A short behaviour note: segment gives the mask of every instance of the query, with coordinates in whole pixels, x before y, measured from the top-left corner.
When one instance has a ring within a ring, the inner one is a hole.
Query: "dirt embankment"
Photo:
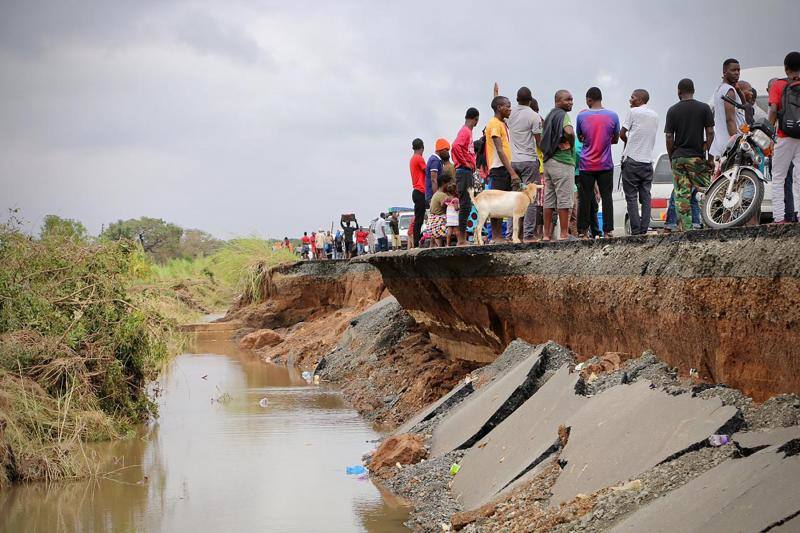
[[[238,301],[223,320],[240,322],[243,326],[239,336],[265,329],[273,330],[282,338],[280,343],[257,350],[265,359],[278,362],[286,362],[306,368],[313,367],[317,360],[334,347],[352,318],[377,301],[388,294],[378,271],[369,264],[343,261],[321,261],[317,262],[304,262],[274,267],[267,272],[258,291],[263,297],[263,301],[254,302]]]
[[[517,337],[538,344],[551,338],[575,351],[583,359],[607,352],[639,354],[648,349],[684,374],[695,368],[703,380],[734,386],[761,402],[776,394],[800,392],[800,239],[800,225],[786,225],[592,242],[452,248],[374,255],[367,260],[380,270],[387,288],[418,323],[429,332],[434,343],[453,357],[489,362]]]
[[[425,406],[443,396],[471,371],[481,366],[473,362],[451,359],[431,344],[429,337],[400,306],[394,297],[389,297],[370,307],[367,311],[354,318],[335,349],[319,361],[316,372],[322,379],[339,384],[346,399],[367,419],[392,428],[404,422]]]

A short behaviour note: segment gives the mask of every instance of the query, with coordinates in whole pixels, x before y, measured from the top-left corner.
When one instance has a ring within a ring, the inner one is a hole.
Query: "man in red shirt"
[[[784,184],[791,164],[795,165],[792,176],[793,184],[792,192],[795,206],[800,200],[800,150],[800,135],[794,122],[794,130],[784,131],[788,123],[784,114],[786,110],[782,109],[782,100],[786,91],[787,100],[794,93],[795,97],[800,90],[800,52],[795,51],[786,55],[784,65],[787,78],[777,80],[771,85],[769,93],[769,113],[768,120],[774,125],[778,122],[777,134],[778,138],[774,150],[772,161],[772,193],[773,215],[774,221],[779,224],[786,223],[785,207],[786,203]],[[790,213],[790,219],[794,213]]]
[[[311,240],[307,233],[308,232],[304,232],[301,242],[302,243],[301,250],[301,257],[304,259],[308,259],[308,256],[310,249]]]
[[[413,189],[412,194],[412,200],[414,204],[414,209],[415,217],[414,222],[413,245],[418,248],[421,235],[421,228],[424,220],[426,208],[425,193],[425,185],[426,163],[423,157],[424,145],[421,139],[417,138],[412,141],[413,154],[410,161],[410,170]]]
[[[473,186],[473,176],[476,165],[476,157],[472,135],[473,131],[479,120],[479,111],[472,107],[466,111],[464,124],[458,133],[452,145],[451,156],[456,169],[456,185],[459,202],[459,224],[458,245],[466,245],[466,230],[468,218],[472,208],[472,204],[469,191]]]
[[[368,232],[363,229],[364,228],[359,228],[356,234],[357,255],[363,255],[365,252],[365,248],[368,241]]]

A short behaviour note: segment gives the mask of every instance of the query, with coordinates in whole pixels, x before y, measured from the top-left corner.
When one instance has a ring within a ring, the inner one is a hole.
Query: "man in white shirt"
[[[712,101],[712,109],[714,113],[714,140],[708,152],[716,158],[719,158],[727,145],[729,139],[739,131],[739,127],[746,122],[743,108],[738,107],[722,98],[724,96],[736,102],[739,106],[743,106],[743,102],[735,88],[739,80],[741,67],[737,60],[732,58],[724,60],[723,67],[723,78],[722,82],[715,92]]]
[[[658,126],[658,114],[648,107],[649,93],[643,89],[637,89],[632,92],[629,102],[631,108],[622,124],[620,138],[625,143],[621,169],[621,178],[632,235],[645,234],[649,228],[651,208],[651,189],[653,177],[652,155]],[[640,214],[637,202],[642,205]]]
[[[520,180],[516,187],[512,186],[512,190],[519,190],[530,183],[535,183],[541,185],[541,176],[539,172],[539,163],[536,150],[537,145],[540,141],[542,129],[542,118],[530,107],[533,100],[532,93],[528,87],[521,87],[517,93],[517,105],[513,106],[510,115],[507,120],[512,154],[511,163]],[[524,231],[523,238],[527,240],[533,240],[536,221],[536,208],[542,203],[536,198],[529,206],[524,219],[523,227]]]
[[[377,248],[377,252],[388,251],[388,238],[386,230],[386,223],[385,219],[386,215],[385,213],[380,213],[380,215],[376,221],[375,226],[375,230]]]

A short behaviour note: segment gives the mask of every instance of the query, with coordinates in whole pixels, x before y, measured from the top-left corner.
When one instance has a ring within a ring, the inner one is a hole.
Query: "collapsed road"
[[[380,446],[364,463],[394,492],[410,500],[415,508],[408,525],[417,530],[653,531],[792,531],[800,528],[800,492],[792,489],[800,482],[800,377],[800,225],[544,245],[506,245],[385,253],[350,262],[303,263],[271,272],[265,279],[266,300],[241,305],[228,317],[249,325],[241,334],[272,327],[279,342],[260,351],[269,360],[291,351],[290,362],[313,369],[320,378],[340,384],[345,397],[364,417],[396,428],[386,447]],[[330,343],[313,347],[293,341],[332,323],[341,329]],[[678,507],[692,511],[678,515],[666,511]],[[323,289],[313,294],[318,274]]]

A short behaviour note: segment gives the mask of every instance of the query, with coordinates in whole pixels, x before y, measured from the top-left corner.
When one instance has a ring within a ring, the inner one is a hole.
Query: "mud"
[[[226,315],[225,320],[238,320],[251,329],[274,329],[291,327],[296,324],[325,316],[341,309],[350,308],[364,309],[387,294],[379,272],[368,264],[344,261],[318,261],[298,263],[273,267],[264,275],[260,290],[262,301],[252,302],[242,296]]]
[[[533,344],[553,339],[586,358],[607,352],[641,353],[650,349],[684,376],[695,368],[700,379],[709,383],[725,383],[762,402],[775,394],[800,392],[800,308],[795,303],[800,300],[800,225],[785,225],[584,242],[452,248],[378,254],[367,259],[380,270],[387,287],[414,319],[429,331],[434,343],[453,357],[490,362],[517,336]]]

